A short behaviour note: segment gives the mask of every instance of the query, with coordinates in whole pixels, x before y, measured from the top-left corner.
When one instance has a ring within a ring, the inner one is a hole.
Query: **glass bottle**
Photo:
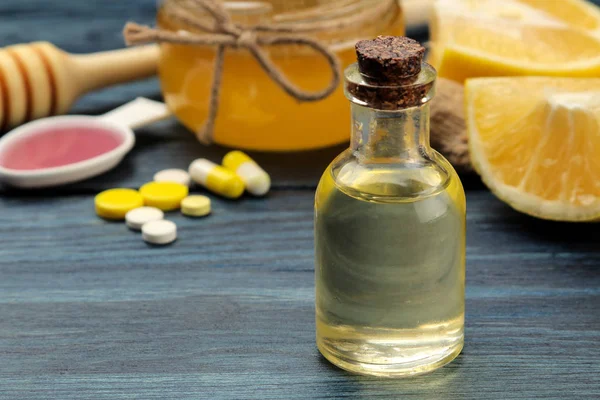
[[[463,348],[465,276],[465,223],[466,207],[464,189],[452,165],[429,145],[429,103],[434,95],[435,70],[423,62],[419,75],[407,84],[380,86],[368,82],[355,63],[345,71],[345,93],[351,103],[352,131],[350,148],[337,157],[325,171],[317,188],[315,205],[316,289],[316,329],[318,349],[332,363],[346,370],[369,375],[401,376],[425,373],[452,361]],[[403,101],[402,96],[417,94],[413,103]]]

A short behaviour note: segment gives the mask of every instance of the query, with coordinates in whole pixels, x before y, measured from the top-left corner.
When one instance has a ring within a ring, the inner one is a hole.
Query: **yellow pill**
[[[199,195],[193,195],[189,196],[182,200],[181,205],[181,212],[185,215],[196,217],[200,217],[208,215],[211,211],[211,202],[209,198],[205,196]]]
[[[121,220],[125,219],[125,215],[131,210],[140,207],[144,205],[144,201],[142,195],[137,191],[132,189],[118,188],[104,191],[98,194],[95,198],[95,208],[97,215],[103,218],[114,220]]]
[[[241,178],[245,185],[248,192],[256,196],[263,196],[269,191],[271,184],[270,176],[253,160],[246,154],[240,151],[232,151],[225,155],[222,163],[224,167],[236,173]]]
[[[240,197],[243,193],[245,188],[242,179],[233,172],[210,161],[205,159],[197,159],[189,166],[189,173],[194,181],[198,184],[203,186],[215,193],[225,197],[234,199]]]
[[[140,187],[140,192],[144,200],[144,205],[158,208],[164,211],[174,210],[180,208],[181,201],[188,195],[188,187],[178,183],[170,182],[150,182]]]

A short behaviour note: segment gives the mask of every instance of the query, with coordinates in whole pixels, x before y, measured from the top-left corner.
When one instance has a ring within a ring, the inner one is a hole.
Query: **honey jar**
[[[347,141],[350,117],[342,86],[327,98],[312,102],[300,102],[288,94],[272,80],[246,48],[227,48],[225,52],[218,114],[214,127],[214,141],[221,145],[252,150],[273,151],[290,151],[325,147]],[[402,35],[405,29],[398,0],[269,0],[265,1],[228,1],[224,4],[235,22],[245,26],[261,24],[283,24],[294,27],[316,26],[303,34],[322,42],[335,52],[344,68],[355,61],[354,43],[359,39],[381,35]],[[201,130],[208,115],[216,49],[213,47],[162,43],[159,65],[159,75],[165,101],[180,121],[193,132]],[[306,46],[294,45],[265,46],[267,54],[286,77],[304,90],[318,91],[326,87],[331,80],[332,70],[324,56]],[[168,12],[169,7],[188,7],[189,15],[202,18],[203,11],[194,8],[185,0],[164,0],[158,10],[157,27],[175,32],[204,33],[178,20],[171,18]],[[320,21],[327,21],[327,28],[318,29]],[[342,23],[349,20],[357,21],[351,25]],[[375,5],[379,11],[384,8],[383,12],[374,13]]]

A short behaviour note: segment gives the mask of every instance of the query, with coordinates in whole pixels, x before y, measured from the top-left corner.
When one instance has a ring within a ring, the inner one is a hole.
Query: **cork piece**
[[[347,78],[346,83],[346,89],[352,96],[373,108],[383,110],[396,110],[418,106],[430,100],[433,93],[434,83],[436,74],[434,68],[422,62],[425,50],[417,41],[404,37],[380,36],[372,40],[364,40],[357,43],[356,48],[358,63],[358,74],[361,79]]]
[[[425,52],[425,48],[418,42],[407,37],[385,36],[378,36],[376,39],[359,41],[356,45],[356,50],[359,69],[365,80],[369,83],[378,85],[401,84],[405,83],[407,79],[417,76],[421,70],[421,66]]]

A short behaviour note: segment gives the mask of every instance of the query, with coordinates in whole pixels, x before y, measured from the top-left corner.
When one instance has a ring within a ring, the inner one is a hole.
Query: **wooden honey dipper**
[[[152,76],[156,73],[159,54],[159,47],[154,45],[82,55],[74,55],[64,52],[48,42],[36,42],[32,43],[10,46],[0,49],[0,132],[31,120],[48,116],[66,113],[78,97],[92,90],[107,86]]]

